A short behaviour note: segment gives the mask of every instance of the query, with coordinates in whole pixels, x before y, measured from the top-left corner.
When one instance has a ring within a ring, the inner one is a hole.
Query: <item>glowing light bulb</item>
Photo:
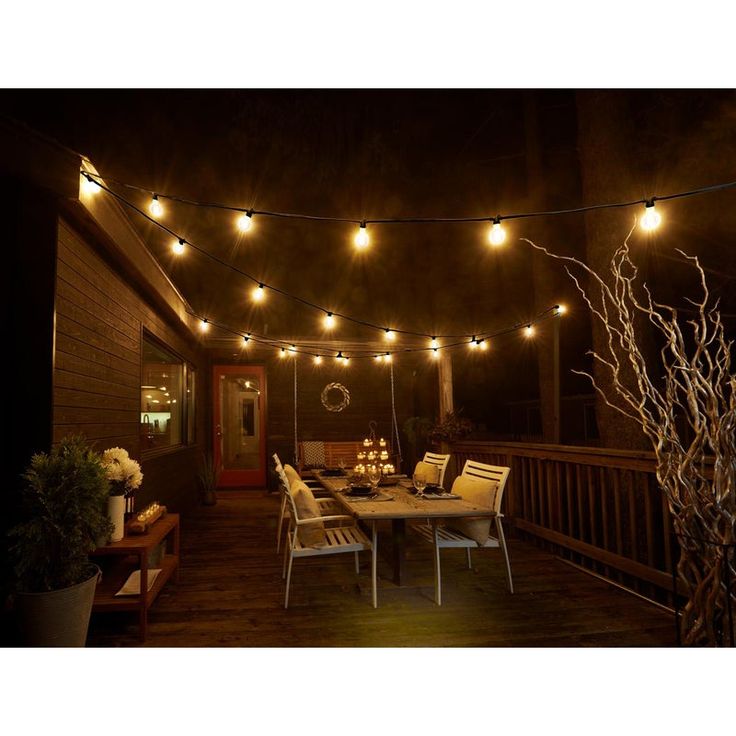
[[[473,337],[469,344],[472,349],[477,349],[480,343],[476,336],[473,336]]]
[[[286,349],[282,347],[280,350],[279,356],[282,360],[283,359],[286,357]]]
[[[564,305],[557,305],[556,308],[556,314],[558,315],[562,315],[566,313],[568,308]]]
[[[172,244],[172,250],[174,254],[178,255],[182,255],[185,251],[185,241],[182,239],[177,239]]]
[[[350,363],[349,362],[350,358],[348,356],[344,356],[343,359],[343,365],[346,366]]]
[[[432,352],[432,356],[435,360],[439,359],[439,349],[437,348],[433,348]]]
[[[237,220],[237,225],[238,229],[242,232],[248,232],[251,228],[253,223],[252,218],[252,212],[248,211],[243,213]]]
[[[289,352],[293,353],[297,353],[296,346],[292,344],[292,345],[289,346]]]
[[[530,325],[527,325],[524,331],[525,336],[528,338],[533,336],[534,334],[534,329],[533,325],[529,324]]]
[[[362,249],[366,248],[369,244],[369,237],[367,231],[366,223],[362,222],[360,225],[359,230],[355,237],[355,243],[356,247]]]
[[[199,327],[201,332],[207,332],[209,329],[209,323],[208,321],[205,317],[200,323]]]
[[[318,365],[321,364],[322,360],[322,358],[320,355],[316,355],[314,358],[314,364]]]
[[[343,356],[341,351],[339,351],[336,357],[337,362],[342,362],[343,360]]]
[[[149,205],[149,211],[153,217],[158,218],[163,215],[163,208],[161,204],[158,199],[158,195],[154,194],[151,201]]]
[[[246,380],[245,383],[246,388],[250,388],[251,384],[252,383],[248,380]]]
[[[392,355],[388,353],[385,353],[384,360],[384,362],[391,363],[392,361]]]
[[[243,336],[243,343],[246,347],[250,339],[250,333],[247,333],[249,334]]]
[[[264,285],[262,283],[252,289],[251,295],[254,302],[260,302],[264,300],[265,296],[265,290]]]
[[[323,321],[325,329],[332,329],[335,325],[335,321],[336,321],[334,316],[331,312],[327,312],[324,317]]]
[[[85,174],[83,177],[83,189],[85,193],[90,195],[94,195],[101,191],[100,185],[88,175]]]
[[[652,200],[645,205],[645,212],[641,219],[640,224],[645,231],[653,231],[661,224],[661,215],[656,211],[654,201]]]
[[[385,328],[385,339],[391,341],[395,340],[396,335],[394,331],[389,328]]]
[[[383,355],[375,355],[373,359],[377,362],[382,362],[384,357]]]
[[[493,219],[493,223],[489,231],[488,238],[490,244],[494,246],[499,246],[505,241],[506,235],[505,231],[500,222],[500,217]]]
[[[434,350],[436,350],[439,346],[436,336],[431,338],[430,347]]]
[[[479,346],[481,350],[487,350],[488,346],[488,344],[486,340],[482,338],[479,342]]]

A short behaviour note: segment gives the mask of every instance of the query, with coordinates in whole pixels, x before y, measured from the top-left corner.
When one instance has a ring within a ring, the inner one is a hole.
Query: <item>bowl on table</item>
[[[370,495],[374,492],[373,488],[369,485],[349,485],[347,492],[348,494],[354,496],[366,496]]]

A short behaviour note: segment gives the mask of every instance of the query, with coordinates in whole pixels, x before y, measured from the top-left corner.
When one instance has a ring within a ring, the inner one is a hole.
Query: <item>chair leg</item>
[[[356,574],[360,574],[359,559],[359,554],[356,550],[356,552],[354,552],[355,564],[355,568]]]
[[[290,547],[290,543],[289,536],[291,532],[291,522],[287,530],[287,539],[285,543],[284,556],[283,566],[282,573],[282,579],[286,578],[287,557]]]
[[[467,558],[468,568],[472,569],[471,551],[471,547],[467,547],[466,550],[467,554]]]
[[[373,607],[377,609],[377,526],[376,522],[373,522],[372,527],[372,563],[371,561],[372,569],[372,597]]]
[[[282,494],[282,498],[278,522],[276,531],[277,551],[277,555],[280,550],[280,541],[282,536],[284,515],[285,513],[286,500],[286,496]]]
[[[514,593],[512,578],[511,569],[507,547],[502,526],[501,519],[497,517],[496,522],[497,533],[499,542],[504,555],[506,568],[508,586],[511,593]]]
[[[288,609],[289,595],[290,583],[292,570],[293,558],[293,554],[289,554],[288,572],[286,580],[285,603],[283,608]]]
[[[438,543],[438,533],[436,523],[433,523],[434,553],[435,590],[435,602],[441,606],[441,578],[440,555],[440,549]]]

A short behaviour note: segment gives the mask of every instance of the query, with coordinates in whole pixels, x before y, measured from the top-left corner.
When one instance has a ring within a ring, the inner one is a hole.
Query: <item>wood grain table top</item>
[[[473,517],[483,516],[491,517],[496,515],[492,509],[475,505],[461,499],[419,499],[403,486],[381,486],[380,491],[392,500],[371,501],[360,499],[352,499],[342,491],[348,483],[345,477],[325,477],[315,470],[315,475],[326,489],[337,499],[350,514],[359,519],[368,520],[428,518]]]

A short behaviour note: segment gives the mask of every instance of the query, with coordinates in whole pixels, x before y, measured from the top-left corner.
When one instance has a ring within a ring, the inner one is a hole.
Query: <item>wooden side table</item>
[[[139,630],[141,641],[145,640],[147,632],[147,616],[148,610],[166,583],[173,575],[178,583],[178,576],[180,557],[180,543],[179,514],[170,513],[155,522],[146,534],[129,535],[126,527],[126,534],[122,540],[98,548],[91,553],[91,557],[107,557],[112,556],[116,558],[103,572],[102,580],[97,587],[93,604],[92,612],[117,611],[139,611]],[[157,567],[161,569],[149,592],[148,587],[149,554],[165,540],[166,544],[165,553]],[[115,597],[115,593],[119,590],[132,572],[141,569],[141,594]]]

